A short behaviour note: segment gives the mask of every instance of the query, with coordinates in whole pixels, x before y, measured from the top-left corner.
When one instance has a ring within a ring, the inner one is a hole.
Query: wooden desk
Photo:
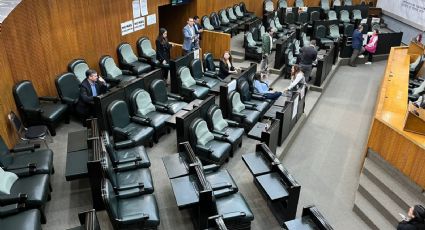
[[[375,115],[371,127],[367,147],[378,153],[387,161],[423,188],[425,188],[425,150],[425,136],[409,132],[403,130],[408,106],[409,59],[408,47],[393,47],[391,50],[381,87],[377,100]]]

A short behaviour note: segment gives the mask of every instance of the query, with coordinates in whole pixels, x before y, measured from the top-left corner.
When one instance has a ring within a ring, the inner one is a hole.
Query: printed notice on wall
[[[145,28],[145,17],[140,17],[142,18],[138,18],[133,20],[134,22],[134,31],[137,31]]]
[[[133,20],[129,20],[131,21],[128,21],[121,23],[121,32],[122,36],[126,35],[133,32],[134,31],[133,28]]]
[[[296,116],[298,111],[297,112],[298,108],[299,95],[298,94],[294,101],[293,106],[292,118],[293,120]]]
[[[141,12],[140,5],[140,1],[138,0],[133,0],[132,4],[133,12],[133,18],[138,18],[142,15],[140,14]]]
[[[194,52],[194,59],[199,59],[200,54],[200,50],[199,49],[195,49]]]
[[[150,14],[152,15],[148,15],[147,18],[147,24],[148,26],[156,23],[156,14]]]
[[[148,7],[147,0],[140,0],[140,3],[141,15],[144,16],[148,15]]]

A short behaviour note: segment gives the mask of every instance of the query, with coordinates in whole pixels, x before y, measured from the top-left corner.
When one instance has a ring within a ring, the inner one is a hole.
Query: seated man
[[[85,125],[85,120],[89,118],[94,116],[95,111],[94,110],[94,102],[93,97],[97,96],[106,92],[108,87],[104,79],[98,75],[96,71],[92,69],[86,70],[86,79],[83,80],[80,87],[80,91],[79,100],[76,107],[76,110],[79,116],[82,121]]]
[[[267,99],[276,100],[282,95],[282,92],[272,91],[273,90],[269,87],[267,78],[267,74],[264,74],[256,73],[254,77],[254,92],[259,93],[265,96]]]

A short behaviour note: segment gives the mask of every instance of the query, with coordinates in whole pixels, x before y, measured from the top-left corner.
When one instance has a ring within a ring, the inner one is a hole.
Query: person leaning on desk
[[[300,68],[297,64],[296,64],[292,66],[291,73],[291,82],[289,86],[284,90],[285,92],[289,91],[293,91],[297,90],[303,86],[306,85],[306,82],[304,74]]]
[[[92,69],[86,70],[86,79],[83,80],[80,86],[79,100],[76,106],[76,110],[78,114],[80,119],[82,120],[83,124],[85,124],[85,120],[95,115],[94,106],[94,97],[103,94],[107,92],[108,86],[104,79],[98,75],[96,71]]]

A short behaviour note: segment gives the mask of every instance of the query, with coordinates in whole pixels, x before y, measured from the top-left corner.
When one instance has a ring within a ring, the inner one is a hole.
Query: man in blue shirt
[[[80,89],[80,93],[78,102],[76,108],[77,113],[79,114],[80,118],[83,122],[87,119],[95,115],[94,106],[94,102],[93,98],[106,92],[107,90],[107,85],[103,78],[99,76],[95,70],[91,69],[86,71],[86,79],[81,82]]]
[[[363,43],[363,33],[362,35],[363,26],[361,25],[359,25],[357,29],[353,32],[352,39],[352,46],[353,50],[352,55],[349,62],[349,65],[353,67],[356,67],[356,60],[359,55],[360,54],[364,52]]]
[[[277,100],[282,94],[282,92],[274,91],[272,91],[268,84],[267,75],[268,74],[262,73],[263,74],[257,73],[256,73],[254,77],[254,92],[257,93],[264,95],[265,98],[273,100]]]

